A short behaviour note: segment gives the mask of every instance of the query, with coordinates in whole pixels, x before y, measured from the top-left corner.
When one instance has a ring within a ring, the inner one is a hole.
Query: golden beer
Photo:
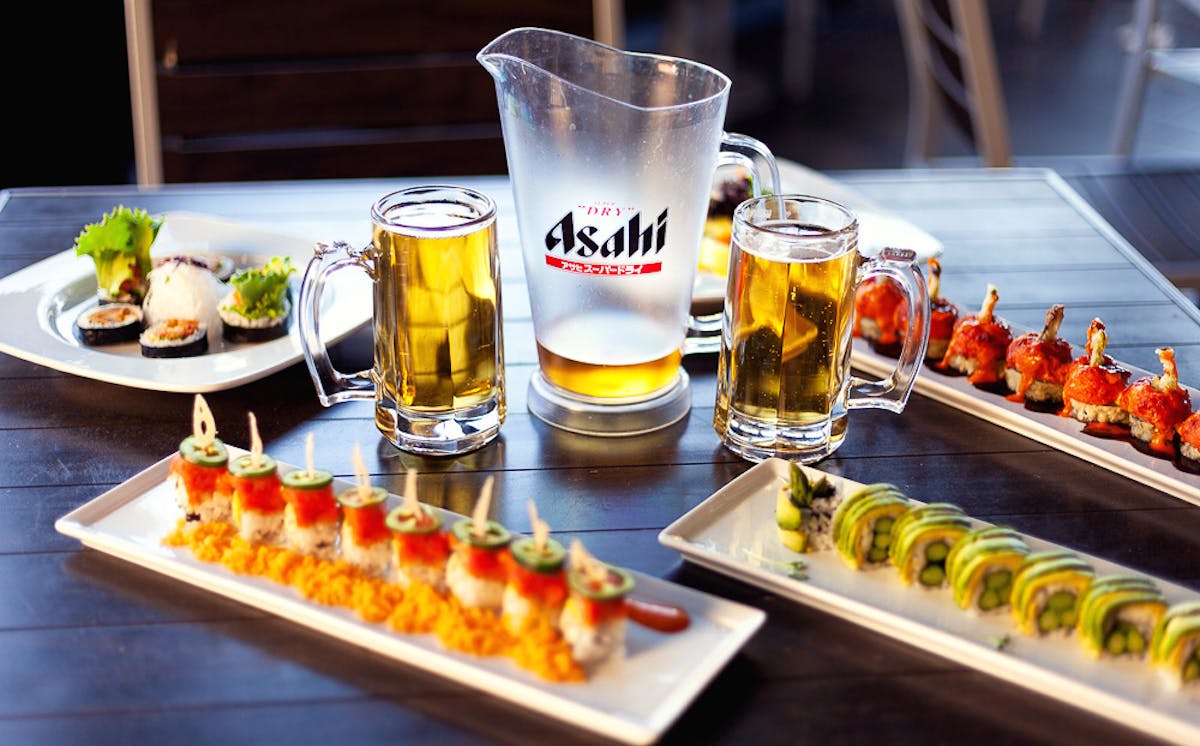
[[[642,396],[659,390],[670,384],[676,377],[682,358],[682,352],[678,350],[656,359],[635,364],[591,364],[569,359],[551,352],[539,343],[537,347],[540,368],[543,375],[554,385],[582,395],[600,398],[617,398]]]
[[[495,243],[495,222],[465,235],[404,235],[378,225],[374,226],[375,296],[375,319],[374,336],[378,400],[394,402],[395,407],[429,413],[466,409],[489,402],[500,394],[503,419],[503,363]],[[392,428],[390,407],[377,407],[377,422],[383,430]]]

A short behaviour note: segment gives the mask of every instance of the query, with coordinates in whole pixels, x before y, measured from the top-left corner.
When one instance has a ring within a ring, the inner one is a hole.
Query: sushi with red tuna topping
[[[1117,404],[1117,399],[1127,386],[1131,372],[1113,361],[1105,352],[1108,341],[1105,325],[1099,318],[1094,318],[1089,326],[1085,348],[1086,352],[1069,366],[1063,388],[1063,409],[1059,413],[1085,423],[1098,423],[1104,425],[1122,426],[1128,424],[1128,414]]]
[[[570,564],[567,574],[569,593],[560,617],[560,626],[563,637],[571,646],[573,659],[586,667],[624,656],[628,611],[626,599],[635,585],[632,576],[623,569],[602,563],[589,555],[580,542],[576,541],[571,545]]]
[[[313,437],[310,432],[306,440],[306,468],[292,470],[281,477],[281,495],[285,503],[284,530],[287,545],[294,551],[329,561],[336,560],[340,515],[332,484],[333,478],[331,472],[315,469],[313,455]]]
[[[560,543],[549,537],[549,526],[538,517],[534,504],[529,502],[533,535],[515,539],[509,545],[509,553],[502,558],[506,567],[507,581],[502,599],[501,618],[511,633],[518,634],[531,627],[558,629],[559,617],[567,595],[567,585],[564,570],[566,551]]]
[[[352,453],[357,485],[339,493],[337,499],[342,509],[341,540],[341,556],[344,561],[359,568],[368,575],[384,577],[387,572],[391,551],[391,532],[386,523],[387,511],[387,492],[383,488],[371,485],[369,476],[361,455],[361,450],[357,442]]]
[[[1041,332],[1029,332],[1014,339],[1006,352],[1006,384],[1014,392],[1005,398],[1018,403],[1027,400],[1034,402],[1061,404],[1063,386],[1072,358],[1071,344],[1057,335],[1064,316],[1064,305],[1055,303],[1047,312],[1045,324]]]
[[[1189,393],[1180,386],[1173,348],[1168,347],[1155,350],[1163,367],[1163,374],[1159,376],[1144,376],[1131,383],[1119,396],[1117,402],[1129,415],[1130,434],[1135,438],[1147,443],[1151,450],[1165,455],[1174,456],[1175,452],[1174,440],[1176,426],[1183,422],[1191,413],[1191,402]]]
[[[211,411],[203,397],[197,393],[194,401],[193,414],[193,433],[183,439],[168,468],[168,479],[172,484],[179,504],[189,525],[211,522],[229,522],[232,517],[231,501],[233,488],[228,469],[228,453],[226,447],[216,436],[216,427]]]
[[[230,461],[229,468],[233,484],[232,507],[234,521],[242,538],[251,543],[282,544],[285,538],[284,521],[286,503],[283,498],[277,464],[273,458],[263,452],[263,445],[259,435],[254,414],[249,412],[251,448],[249,453]]]
[[[466,607],[501,611],[507,580],[506,570],[502,558],[512,538],[511,533],[501,524],[487,518],[493,481],[490,475],[484,485],[471,517],[461,519],[453,525],[450,537],[451,553],[446,565],[446,584],[449,591]]]
[[[450,550],[441,515],[432,508],[419,502],[416,487],[416,470],[408,469],[403,502],[387,514],[386,523],[392,534],[393,555],[392,560],[392,577],[399,586],[407,588],[412,582],[420,582],[441,593],[445,588],[445,566]]]
[[[1004,373],[1007,350],[1012,341],[1012,332],[1007,322],[993,313],[998,299],[998,289],[993,285],[989,285],[979,313],[963,317],[956,324],[944,357],[936,366],[942,370],[951,369],[967,375],[967,380],[973,384],[985,384],[999,381]]]

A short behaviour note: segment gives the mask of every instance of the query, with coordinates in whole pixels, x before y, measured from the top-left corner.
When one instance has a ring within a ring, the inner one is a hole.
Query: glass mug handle
[[[915,263],[915,251],[889,247],[884,249],[876,256],[865,260],[858,269],[856,285],[871,276],[885,276],[899,283],[904,291],[908,306],[908,326],[896,367],[886,379],[871,381],[851,376],[848,383],[845,403],[846,409],[865,408],[880,408],[897,414],[902,412],[926,353],[929,333],[930,305],[925,279]]]
[[[307,265],[300,288],[298,303],[299,310],[298,321],[301,344],[306,362],[321,404],[327,407],[340,402],[355,399],[374,399],[374,381],[370,370],[347,375],[335,369],[328,356],[328,350],[320,336],[319,311],[326,281],[334,272],[353,267],[363,270],[373,277],[373,266],[370,260],[370,249],[358,249],[339,241],[331,244],[317,243],[314,249],[314,255]]]
[[[776,160],[767,145],[752,137],[736,133],[723,133],[717,160],[717,169],[729,166],[741,166],[751,171],[751,198],[763,195],[763,172],[755,158],[765,164],[766,174],[769,178],[771,194],[781,193],[779,172]],[[688,333],[684,347],[684,354],[715,352],[720,350],[721,310],[719,305],[712,312],[702,315],[690,314],[688,320]]]

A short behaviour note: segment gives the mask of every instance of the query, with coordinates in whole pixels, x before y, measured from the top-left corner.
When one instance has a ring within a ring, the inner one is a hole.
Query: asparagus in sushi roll
[[[866,486],[846,498],[835,515],[832,530],[835,546],[839,554],[853,569],[858,570],[864,567],[879,567],[887,563],[892,539],[891,529],[897,518],[910,509],[912,502],[894,485],[881,483]]]
[[[229,469],[233,483],[232,510],[235,523],[241,536],[251,543],[282,544],[284,540],[284,517],[286,504],[283,498],[276,460],[264,453],[254,414],[249,412],[251,443],[251,452],[229,462]]]
[[[1069,342],[1057,335],[1064,316],[1064,305],[1055,303],[1047,312],[1045,324],[1041,332],[1029,332],[1014,339],[1006,353],[1006,383],[1013,393],[1005,397],[1014,402],[1029,401],[1039,403],[1061,405],[1063,397],[1062,391],[1068,369],[1072,361],[1072,350]]]
[[[1141,377],[1129,385],[1118,398],[1117,403],[1129,416],[1130,434],[1135,438],[1148,444],[1150,450],[1170,456],[1175,454],[1174,438],[1176,426],[1182,423],[1191,413],[1191,402],[1189,392],[1180,386],[1173,348],[1166,347],[1155,350],[1164,369],[1161,376]]]
[[[370,485],[370,478],[361,454],[361,449],[356,442],[352,456],[357,485],[338,494],[337,498],[342,510],[341,539],[341,554],[344,561],[359,568],[369,575],[384,577],[387,572],[391,548],[391,532],[387,526],[386,489]]]
[[[506,627],[516,635],[533,625],[557,629],[559,625],[559,616],[567,596],[567,585],[563,567],[566,557],[565,548],[550,536],[549,526],[538,517],[535,504],[530,500],[529,507],[533,536],[517,538],[509,544],[509,552],[505,557],[507,580],[502,600],[501,615]]]
[[[995,612],[1009,605],[1011,596],[1013,576],[1030,550],[1018,532],[1006,527],[988,526],[976,529],[963,536],[951,549],[946,559],[947,574],[955,602],[961,608],[980,613]]]
[[[340,515],[332,484],[333,476],[330,472],[316,469],[314,463],[313,435],[309,433],[306,439],[306,468],[293,470],[283,475],[281,482],[281,493],[285,503],[284,526],[287,545],[296,552],[317,557],[329,561],[336,559]]]
[[[288,278],[295,270],[288,257],[273,257],[263,267],[242,270],[233,275],[228,282],[234,289],[221,300],[218,306],[226,340],[237,343],[265,341],[283,336],[287,331],[287,322],[291,313],[291,303],[288,297]]]
[[[198,394],[194,398],[192,434],[183,439],[169,466],[168,479],[173,485],[177,501],[183,511],[188,524],[215,522],[229,522],[232,517],[231,499],[233,488],[227,468],[228,454],[226,447],[216,436],[215,420],[204,398]]]
[[[1086,651],[1093,658],[1128,655],[1138,658],[1145,653],[1157,624],[1164,616],[1167,606],[1165,598],[1155,584],[1146,577],[1128,575],[1108,575],[1094,580],[1080,598],[1078,615],[1077,630]]]
[[[931,589],[943,587],[946,583],[946,560],[951,548],[972,528],[971,522],[958,506],[948,503],[930,503],[910,510],[899,517],[892,526],[892,540],[889,551],[890,560],[897,569],[904,585],[918,583],[921,587]]]
[[[1132,372],[1115,363],[1105,352],[1108,340],[1105,326],[1099,318],[1094,318],[1088,328],[1085,354],[1074,361],[1069,368],[1063,386],[1063,408],[1060,414],[1088,424],[1123,426],[1128,423],[1128,415],[1116,402],[1126,387]]]
[[[1004,373],[1007,350],[1012,341],[1011,328],[1007,322],[993,313],[998,300],[998,289],[993,285],[989,285],[980,312],[958,319],[943,359],[935,366],[942,370],[951,369],[967,375],[967,380],[973,384],[988,384],[1001,380]]]
[[[833,547],[831,530],[833,518],[841,501],[837,491],[824,475],[815,482],[810,481],[804,470],[799,464],[791,462],[788,483],[780,487],[777,494],[776,521],[781,542],[792,551],[802,552],[828,550]]]
[[[599,562],[586,551],[577,539],[572,543],[567,580],[569,592],[560,617],[560,626],[563,637],[571,646],[573,658],[582,665],[589,666],[624,656],[628,610],[624,601],[635,585],[632,576],[625,570]]]
[[[512,538],[510,532],[500,524],[487,518],[494,478],[489,476],[485,482],[471,517],[461,519],[453,525],[450,537],[451,553],[446,566],[446,583],[449,590],[464,606],[501,611],[507,581],[506,572],[501,558]]]
[[[442,529],[443,521],[440,513],[427,505],[420,503],[417,496],[416,471],[410,468],[407,473],[403,503],[388,513],[386,521],[388,527],[393,533],[392,539],[393,551],[392,572],[395,582],[402,587],[407,587],[413,582],[420,582],[441,593],[445,588],[445,567],[449,552],[448,539]]]
[[[1064,550],[1048,550],[1029,554],[1017,570],[1013,578],[1011,598],[1011,612],[1017,627],[1023,634],[1031,636],[1044,635],[1056,632],[1071,633],[1078,622],[1078,605],[1080,597],[1094,579],[1094,569],[1078,556]]]
[[[1150,650],[1150,660],[1175,687],[1194,686],[1200,679],[1200,602],[1189,601],[1175,604],[1169,607],[1155,627]]]

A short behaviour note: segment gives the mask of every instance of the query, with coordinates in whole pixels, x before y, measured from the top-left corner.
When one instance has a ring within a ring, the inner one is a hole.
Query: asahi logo
[[[652,224],[643,226],[642,215],[636,208],[620,207],[612,203],[597,203],[578,206],[575,210],[566,213],[545,235],[546,263],[556,268],[583,274],[621,275],[644,274],[662,271],[662,261],[647,262],[635,261],[660,254],[666,244],[668,217],[668,209],[663,209]]]

